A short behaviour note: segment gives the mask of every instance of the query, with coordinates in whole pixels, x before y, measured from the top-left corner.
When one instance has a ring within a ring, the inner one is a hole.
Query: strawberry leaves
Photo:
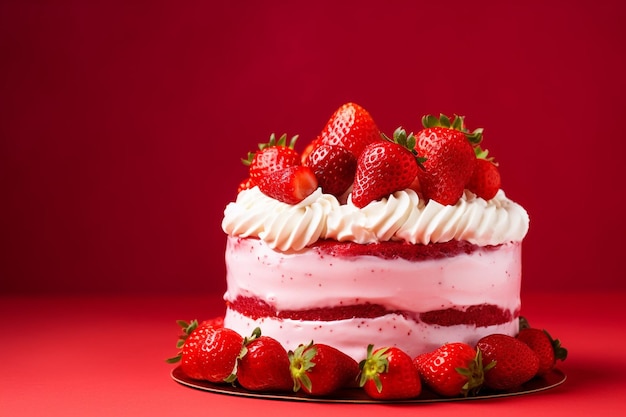
[[[471,132],[466,128],[464,118],[463,116],[459,116],[455,114],[452,120],[447,116],[441,113],[438,118],[432,115],[426,115],[422,117],[422,125],[426,128],[440,127],[453,129],[462,132],[473,146],[478,145],[482,140],[483,132],[483,128],[478,128]]]

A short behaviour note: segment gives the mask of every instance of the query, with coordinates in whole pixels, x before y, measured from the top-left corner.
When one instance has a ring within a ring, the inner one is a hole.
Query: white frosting
[[[222,228],[230,236],[257,237],[265,242],[273,249],[284,251],[298,251],[321,239],[333,239],[339,241],[350,241],[362,244],[393,240],[401,240],[415,244],[439,243],[454,240],[462,240],[482,246],[503,244],[509,242],[521,242],[528,230],[529,220],[527,212],[518,204],[507,198],[501,189],[492,200],[485,201],[467,190],[455,206],[444,206],[433,200],[425,202],[411,189],[395,192],[387,198],[372,202],[361,209],[353,205],[350,199],[343,206],[333,195],[323,194],[320,188],[297,205],[286,204],[265,195],[256,187],[239,192],[236,201],[228,204],[225,210]]]

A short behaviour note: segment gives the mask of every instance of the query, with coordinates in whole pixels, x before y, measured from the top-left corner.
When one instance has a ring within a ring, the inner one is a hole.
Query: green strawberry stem
[[[551,336],[547,330],[543,329],[543,331],[547,336],[551,343],[555,354],[555,359],[563,361],[567,358],[568,350],[562,346],[560,340],[555,339]],[[531,328],[531,326],[526,318],[520,315],[519,320],[519,330]]]
[[[262,150],[269,147],[280,146],[289,148],[294,149],[297,140],[299,136],[297,135],[293,136],[287,145],[287,135],[283,134],[277,141],[275,133],[272,133],[268,142],[258,144],[258,149]],[[246,158],[242,158],[242,163],[247,166],[251,164],[256,152],[248,152]]]
[[[179,337],[176,346],[179,351],[177,355],[173,357],[166,359],[166,363],[175,363],[181,360],[182,350],[183,345],[184,346],[185,342],[189,336],[198,326],[198,321],[194,319],[193,321],[187,322],[183,320],[177,320],[177,324],[181,327],[183,333]]]
[[[242,347],[235,363],[234,367],[229,376],[224,379],[224,382],[234,384],[237,378],[237,367],[239,360],[243,359],[243,358],[248,352],[247,346],[253,341],[257,339],[261,336],[261,330],[258,326],[252,332],[250,337],[245,337],[243,341]]]
[[[454,115],[454,118],[451,122],[450,118],[443,114],[440,114],[439,118],[432,115],[425,115],[422,119],[422,123],[425,128],[440,127],[449,128],[463,132],[472,145],[478,145],[482,140],[483,128],[478,128],[471,132],[465,127],[464,118],[463,116]]]
[[[459,367],[455,368],[456,371],[467,378],[467,382],[463,386],[460,393],[465,397],[476,395],[484,383],[484,373],[495,367],[496,363],[494,360],[487,365],[483,367],[482,353],[480,349],[477,349],[476,357],[469,363],[467,368],[461,368]]]
[[[519,330],[526,329],[531,327],[528,321],[524,316],[520,316],[518,320],[519,322]]]
[[[415,149],[416,143],[416,139],[412,131],[407,135],[406,131],[402,127],[398,127],[394,132],[392,138],[390,138],[383,133],[381,133],[382,138],[387,141],[395,143],[405,148],[411,152],[415,156],[418,166],[423,169],[423,164],[427,158],[418,156]]]
[[[551,335],[544,329],[543,331],[548,337],[552,345],[555,355],[555,359],[558,360],[564,361],[567,357],[568,353],[568,350],[562,346],[561,347],[561,343],[559,339],[553,339]]]
[[[363,387],[368,380],[373,380],[376,388],[379,393],[382,391],[382,383],[380,379],[380,374],[388,372],[389,366],[389,362],[387,352],[390,348],[384,348],[373,352],[374,345],[370,344],[367,349],[367,357],[358,364],[361,370],[361,374],[359,386]]]
[[[317,349],[314,345],[313,341],[308,345],[301,345],[293,351],[288,352],[290,363],[290,369],[294,384],[293,391],[297,393],[303,386],[309,393],[312,389],[312,383],[307,373],[315,366],[315,362],[313,360],[317,354]]]

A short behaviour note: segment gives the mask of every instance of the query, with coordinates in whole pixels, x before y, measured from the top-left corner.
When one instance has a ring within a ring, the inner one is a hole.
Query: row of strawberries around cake
[[[368,397],[377,400],[418,399],[426,390],[442,397],[468,397],[480,395],[483,391],[504,392],[517,389],[531,379],[544,377],[553,371],[557,361],[566,359],[567,351],[544,330],[530,327],[524,318],[520,319],[520,332],[516,337],[500,334],[485,336],[474,346],[464,343],[448,343],[432,351],[412,358],[396,347],[376,347],[370,344],[364,353],[364,358],[359,362],[329,345],[310,342],[288,351],[272,337],[262,335],[257,327],[250,336],[245,337],[224,326],[222,317],[205,321],[178,322],[183,331],[177,343],[178,355],[167,360],[170,364],[180,361],[181,370],[189,378],[219,384],[231,384],[253,392],[296,392],[312,397],[327,397],[345,389],[362,389]]]

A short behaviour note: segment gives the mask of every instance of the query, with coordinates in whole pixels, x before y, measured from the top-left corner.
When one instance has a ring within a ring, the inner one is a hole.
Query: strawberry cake
[[[352,102],[337,109],[319,136],[298,153],[283,137],[261,146],[249,159],[250,175],[241,185],[236,200],[226,206],[222,226],[228,238],[225,254],[227,280],[225,326],[247,336],[258,326],[263,334],[277,339],[288,351],[310,341],[331,345],[359,361],[366,357],[368,345],[399,347],[413,357],[453,341],[474,344],[484,336],[496,333],[517,335],[519,328],[522,241],[528,231],[529,219],[525,209],[507,197],[501,186],[496,163],[482,147],[482,130],[467,131],[462,117],[424,117],[422,130],[412,135],[399,128],[391,138],[379,132],[369,113]]]

